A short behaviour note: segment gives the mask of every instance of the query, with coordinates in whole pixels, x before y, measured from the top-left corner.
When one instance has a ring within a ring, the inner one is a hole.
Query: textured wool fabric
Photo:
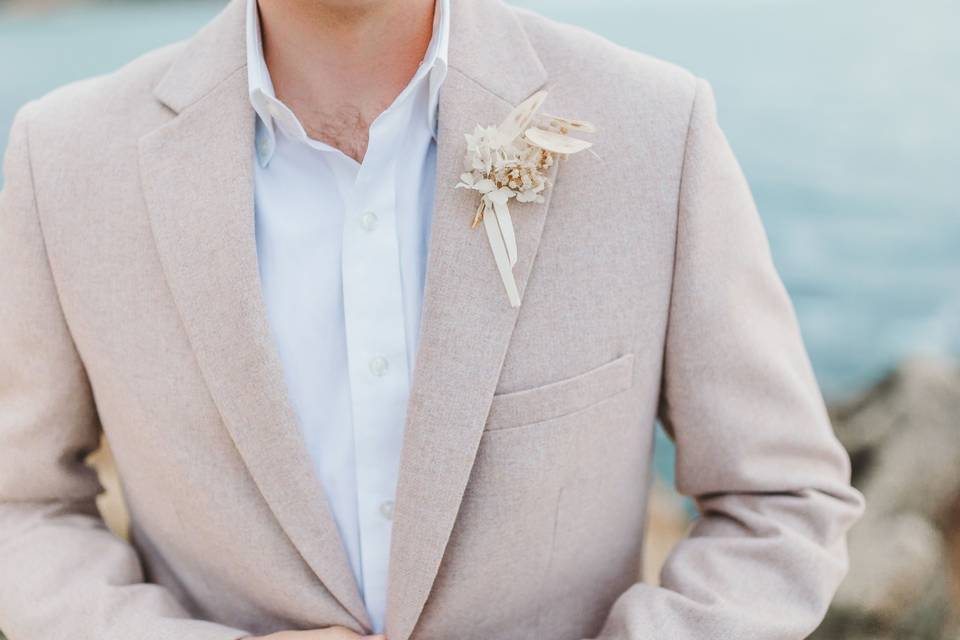
[[[832,433],[785,290],[777,276],[749,189],[718,126],[711,89],[685,71],[493,0],[453,1],[449,76],[441,94],[438,172],[421,332],[405,430],[391,551],[386,630],[389,639],[570,640],[800,639],[818,624],[846,568],[845,532],[862,510],[861,496],[849,486],[849,460]],[[253,221],[253,113],[247,100],[242,0],[234,0],[216,20],[188,42],[150,53],[113,74],[71,85],[23,108],[13,127],[0,205],[0,626],[12,640],[231,640],[249,633],[343,625],[362,632],[370,624],[287,396],[260,295]],[[510,309],[483,231],[471,229],[476,194],[454,189],[465,149],[463,134],[478,124],[498,124],[511,107],[542,87],[550,91],[544,110],[594,121],[597,158],[583,153],[558,162],[545,203],[516,207],[521,308]],[[677,486],[697,501],[703,515],[667,561],[659,587],[638,583],[654,429],[659,415],[677,444]],[[109,534],[95,511],[96,477],[82,462],[103,430],[112,446],[133,522],[130,544]]]

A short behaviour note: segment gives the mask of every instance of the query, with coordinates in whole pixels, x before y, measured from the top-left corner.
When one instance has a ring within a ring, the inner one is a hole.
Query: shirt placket
[[[395,489],[399,468],[396,452],[400,451],[409,389],[409,376],[398,230],[396,192],[396,154],[391,152],[398,135],[390,135],[389,122],[378,122],[371,131],[367,154],[359,169],[336,171],[344,195],[345,215],[342,244],[342,270],[343,296],[355,444],[362,589],[368,610],[383,611],[385,607],[386,578]],[[372,620],[375,630],[382,630],[383,620]]]

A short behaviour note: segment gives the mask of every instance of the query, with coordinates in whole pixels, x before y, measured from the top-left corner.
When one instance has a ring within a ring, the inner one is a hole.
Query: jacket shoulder
[[[185,43],[175,43],[146,53],[113,72],[67,84],[23,106],[15,121],[15,127],[21,127],[26,135],[35,190],[39,201],[52,209],[57,203],[74,201],[77,189],[90,189],[92,185],[102,185],[105,193],[109,188],[108,179],[126,175],[136,164],[138,142],[141,136],[170,119],[170,111],[153,95],[154,88],[183,49]]]
[[[22,109],[23,116],[28,120],[31,133],[41,137],[61,136],[67,139],[83,138],[86,132],[109,131],[117,135],[128,131],[144,118],[138,117],[156,112],[163,107],[153,96],[153,89],[182,51],[186,42],[176,42],[148,52],[112,72],[76,81],[60,87],[29,103]]]
[[[515,9],[516,15],[547,73],[548,111],[593,122],[599,131],[590,138],[602,157],[617,158],[622,169],[634,175],[648,175],[661,184],[674,186],[665,190],[671,194],[678,191],[689,132],[695,104],[705,83],[689,71],[677,65],[626,48],[579,27],[563,24],[525,10]]]
[[[558,22],[526,9],[515,8],[514,11],[536,50],[551,79],[551,84],[561,88],[567,84],[576,88],[589,87],[594,96],[606,96],[609,91],[616,95],[642,96],[654,100],[660,110],[675,110],[688,115],[697,91],[698,78],[688,70],[680,66],[622,46],[584,28]]]

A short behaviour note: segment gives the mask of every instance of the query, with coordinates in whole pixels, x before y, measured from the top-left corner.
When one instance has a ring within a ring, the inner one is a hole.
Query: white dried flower
[[[499,126],[477,126],[472,133],[465,134],[466,143],[465,168],[456,187],[477,191],[480,195],[480,202],[473,221],[474,228],[483,222],[511,307],[520,306],[519,294],[512,270],[517,261],[517,244],[508,203],[512,198],[521,203],[541,203],[545,201],[543,194],[548,185],[547,174],[558,156],[573,154],[590,148],[592,143],[568,136],[571,130],[590,133],[595,131],[594,126],[586,122],[553,116],[542,116],[540,126],[532,126],[547,94],[542,90],[515,108]]]
[[[474,220],[474,227],[481,222],[484,210],[496,203],[504,204],[514,197],[519,202],[544,202],[543,192],[549,184],[546,175],[554,163],[555,156],[576,153],[590,147],[592,143],[567,136],[570,129],[593,133],[594,127],[586,122],[551,116],[543,116],[543,128],[530,127],[546,97],[546,91],[536,94],[513,110],[500,126],[477,126],[472,133],[465,134],[467,146],[465,165],[467,172],[462,174],[456,187],[477,190],[481,195],[481,205]]]

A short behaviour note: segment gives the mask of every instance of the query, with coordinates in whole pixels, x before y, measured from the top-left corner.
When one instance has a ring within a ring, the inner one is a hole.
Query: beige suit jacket
[[[386,631],[389,640],[574,640],[799,639],[817,626],[845,570],[845,532],[861,511],[860,496],[848,485],[849,460],[832,433],[795,321],[744,178],[716,122],[709,86],[683,70],[615,46],[595,36],[489,0],[453,1],[450,70],[441,98],[438,173],[420,342],[408,410],[391,550]],[[254,116],[247,98],[242,0],[235,0],[192,40],[148,54],[111,75],[74,84],[26,106],[16,119],[6,159],[0,223],[0,627],[14,640],[229,640],[251,633],[342,625],[365,631],[370,623],[288,400],[261,299],[254,238],[252,179]],[[476,194],[454,189],[465,148],[463,134],[479,123],[493,124],[540,87],[551,91],[544,110],[594,121],[598,159],[584,153],[559,162],[546,203],[517,206],[519,309],[510,308],[484,234],[471,228]],[[666,563],[660,587],[637,582],[657,416],[676,440],[678,490],[695,498],[703,515]],[[103,430],[112,446],[133,521],[130,544],[108,533],[95,509],[98,481],[83,461]]]

